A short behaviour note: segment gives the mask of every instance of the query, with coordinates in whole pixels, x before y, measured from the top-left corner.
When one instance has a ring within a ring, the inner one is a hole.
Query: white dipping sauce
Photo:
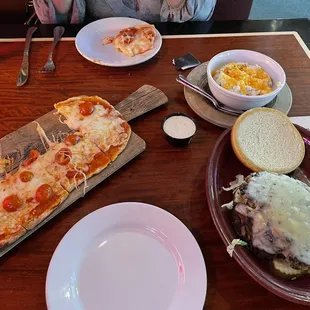
[[[189,138],[189,137],[193,136],[196,130],[196,126],[194,122],[189,118],[188,117],[179,115],[180,116],[173,116],[168,118],[164,123],[163,129],[168,135],[174,138],[181,139]]]

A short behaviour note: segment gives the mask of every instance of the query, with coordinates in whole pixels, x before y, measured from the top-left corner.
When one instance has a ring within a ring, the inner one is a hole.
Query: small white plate
[[[205,263],[200,249],[194,237],[181,221],[169,213],[157,207],[143,203],[128,202],[111,205],[97,210],[84,218],[71,228],[61,241],[53,254],[47,273],[46,288],[46,299],[49,310],[97,310],[101,309],[117,310],[202,310],[205,300],[207,288],[207,280]]]
[[[136,19],[125,17],[112,17],[95,21],[87,25],[80,30],[76,37],[75,44],[79,53],[88,60],[101,65],[117,67],[131,66],[145,62],[157,54],[161,47],[162,43],[162,38],[159,32],[156,29],[156,35],[153,49],[142,54],[131,57],[125,55],[120,52],[118,52],[112,44],[103,45],[103,39],[106,37],[114,37],[118,34],[120,30],[130,27],[132,27],[143,24],[147,24],[146,22]]]

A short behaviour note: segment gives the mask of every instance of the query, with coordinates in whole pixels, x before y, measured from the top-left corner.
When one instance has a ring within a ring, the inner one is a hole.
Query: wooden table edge
[[[162,38],[165,39],[196,38],[206,38],[227,37],[235,37],[258,36],[267,36],[290,35],[294,35],[294,36],[308,57],[310,59],[310,51],[309,49],[297,31],[281,31],[279,32],[258,32],[236,33],[213,34],[202,34],[180,35],[163,35]],[[0,38],[0,43],[11,42],[24,42],[26,38]],[[53,41],[53,38],[43,37],[45,38],[33,38],[32,41],[36,42]],[[76,37],[65,37],[60,40],[65,41],[74,41]]]

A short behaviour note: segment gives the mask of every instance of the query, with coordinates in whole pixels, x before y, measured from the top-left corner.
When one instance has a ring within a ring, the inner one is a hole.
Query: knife
[[[26,37],[25,46],[24,50],[22,63],[21,67],[17,81],[16,85],[18,86],[22,86],[23,85],[27,82],[28,76],[28,66],[29,68],[28,60],[30,45],[33,33],[37,30],[37,27],[33,26],[28,29]]]

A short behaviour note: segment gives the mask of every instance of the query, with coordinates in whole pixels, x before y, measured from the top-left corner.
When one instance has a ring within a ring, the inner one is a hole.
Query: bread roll
[[[301,135],[285,114],[277,110],[266,108],[254,108],[242,114],[237,120],[232,128],[231,137],[231,141],[234,152],[240,161],[246,166],[255,172],[264,171],[287,174],[291,172],[297,168],[301,163],[305,155],[305,146]]]

